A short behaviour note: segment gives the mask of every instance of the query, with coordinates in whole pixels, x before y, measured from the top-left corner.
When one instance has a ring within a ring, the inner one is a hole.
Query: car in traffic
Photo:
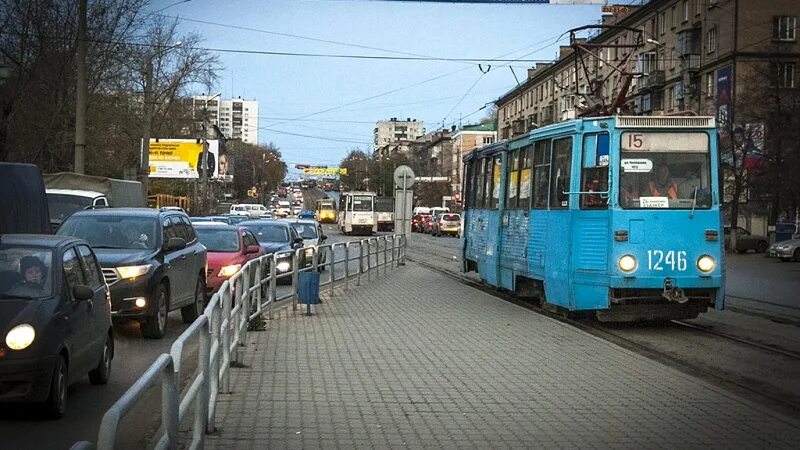
[[[160,339],[166,334],[168,312],[180,309],[183,321],[191,324],[203,311],[205,294],[207,251],[199,241],[187,215],[180,211],[164,208],[158,209],[136,208],[109,208],[76,212],[63,223],[56,233],[62,236],[75,236],[88,242],[94,249],[111,292],[112,317],[116,322],[139,321],[142,335],[147,338]]]
[[[301,210],[297,215],[299,220],[300,219],[315,219],[316,215],[314,211],[305,210]]]
[[[460,233],[461,217],[459,214],[449,213],[437,214],[438,220],[432,222],[431,229],[432,229],[431,233],[436,236],[449,235],[458,237]]]
[[[434,223],[438,222],[440,218],[441,214],[437,214],[435,215],[431,215],[423,224],[423,228],[422,232],[426,234],[432,234],[433,232],[433,227]]]
[[[219,290],[224,281],[228,279],[241,269],[241,267],[249,261],[265,254],[264,250],[259,244],[253,233],[245,227],[211,223],[201,223],[195,228],[198,238],[207,250],[206,294],[209,297]]]
[[[769,246],[768,244],[769,240],[767,236],[754,234],[741,227],[736,227],[736,248],[733,250],[737,253],[744,253],[750,250],[753,250],[757,253],[762,253],[766,251]],[[724,230],[725,248],[729,248],[729,242],[731,238],[731,226],[725,226]]]
[[[320,224],[315,220],[301,220],[299,219],[290,221],[291,225],[303,240],[303,244],[308,250],[304,253],[307,264],[311,264],[314,253],[311,247],[316,247],[323,244],[327,237],[324,233]],[[317,264],[325,264],[327,255],[326,250],[319,253]]]
[[[96,256],[87,242],[69,236],[5,234],[0,241],[0,328],[3,338],[0,348],[0,403],[40,403],[44,413],[51,418],[61,418],[66,410],[69,386],[80,380],[88,374],[91,385],[102,385],[108,382],[114,350],[110,295]]]
[[[278,275],[287,273],[293,271],[293,254],[295,250],[303,247],[303,240],[288,221],[274,220],[256,220],[254,221],[245,221],[239,225],[251,231],[266,254],[275,254],[276,258],[276,263],[275,268]],[[280,283],[292,282],[289,277],[277,278]],[[301,261],[301,264],[305,265],[305,261]]]
[[[778,258],[782,261],[788,261],[793,260],[796,262],[800,262],[800,239],[793,239],[789,240],[786,240],[774,243],[769,247],[768,256]]]
[[[424,214],[420,213],[413,216],[411,226],[413,232],[424,232],[425,224],[430,221],[432,215],[428,214]]]

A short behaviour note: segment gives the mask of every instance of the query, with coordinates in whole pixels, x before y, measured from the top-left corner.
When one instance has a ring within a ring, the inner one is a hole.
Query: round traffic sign
[[[415,179],[415,175],[413,171],[409,166],[405,165],[399,165],[394,171],[393,175],[396,186],[407,189],[413,186]]]

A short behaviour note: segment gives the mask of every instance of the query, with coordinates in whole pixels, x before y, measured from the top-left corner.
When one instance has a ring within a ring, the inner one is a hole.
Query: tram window
[[[533,209],[546,209],[548,202],[548,189],[550,165],[550,140],[539,141],[534,144],[534,155],[533,159],[534,169],[533,183],[534,187],[533,198]]]
[[[505,209],[517,209],[518,180],[519,158],[519,150],[515,150],[508,153],[508,162],[506,165],[506,194]]]
[[[501,183],[501,170],[502,168],[500,156],[493,157],[492,166],[492,188],[490,200],[490,209],[494,209],[498,208]]]
[[[608,169],[609,137],[608,133],[601,133],[599,134],[588,134],[584,136],[583,147],[583,155],[581,181],[581,191],[587,193],[581,194],[580,209],[606,209],[608,205]]]
[[[710,155],[708,134],[701,132],[626,132],[621,134],[620,183],[620,205],[624,208],[633,208],[706,209],[711,207],[712,201],[710,177]]]
[[[480,197],[479,195],[480,208],[484,209],[488,207],[488,203],[487,198],[489,190],[490,182],[490,170],[491,160],[488,158],[483,158],[480,163],[481,172],[480,181]]]
[[[532,160],[532,149],[530,145],[520,150],[520,170],[518,196],[518,207],[524,209],[529,209],[530,205]]]
[[[570,191],[572,148],[572,138],[565,138],[553,141],[553,158],[551,166],[550,205],[551,209],[560,209],[568,207],[569,199],[570,195],[564,193]]]

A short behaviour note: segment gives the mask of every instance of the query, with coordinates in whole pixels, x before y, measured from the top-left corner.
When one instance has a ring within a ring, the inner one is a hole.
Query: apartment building
[[[397,152],[408,152],[414,141],[425,134],[425,130],[422,122],[415,119],[408,118],[404,121],[393,118],[383,121],[377,121],[374,130],[374,148],[376,153],[382,156],[387,156]]]
[[[450,177],[451,188],[451,192],[456,193],[461,193],[462,183],[463,155],[473,150],[495,142],[497,139],[497,130],[495,122],[486,124],[472,125],[464,126],[460,129],[453,132],[451,139],[452,143],[452,151],[450,155],[445,155],[442,164],[442,175]]]
[[[239,98],[226,100],[220,100],[212,96],[201,95],[193,97],[193,116],[198,124],[198,128],[204,116],[212,125],[217,125],[226,139],[240,140],[245,143],[258,144],[258,101]]]
[[[573,47],[561,47],[558,60],[550,64],[539,64],[529,70],[526,81],[497,99],[499,136],[503,139],[521,135],[536,127],[573,118],[591,106],[612,104],[626,78],[625,73],[634,74],[620,109],[620,113],[657,115],[688,111],[717,116],[721,122],[732,119],[738,95],[769,82],[779,88],[794,89],[798,87],[797,67],[800,62],[800,49],[797,38],[797,17],[800,13],[800,3],[796,0],[653,0],[639,7],[619,7],[614,14],[603,16],[603,23],[620,27],[604,29],[586,41],[589,46],[603,44],[609,47],[592,47],[594,55],[582,53],[585,69]]]

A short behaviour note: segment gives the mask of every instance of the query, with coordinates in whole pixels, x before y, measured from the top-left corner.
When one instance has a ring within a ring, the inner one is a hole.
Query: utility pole
[[[208,102],[221,96],[221,92],[209,98],[204,101],[203,111],[202,134],[202,146],[203,150],[201,173],[201,190],[200,195],[201,209],[204,215],[207,211],[205,210],[210,203],[210,199],[208,197],[209,192],[208,179],[208,144],[207,139],[208,109],[207,111]],[[219,107],[217,109],[219,112]]]
[[[86,103],[87,93],[86,70],[87,38],[86,34],[87,22],[87,0],[79,0],[79,12],[78,35],[76,61],[77,75],[76,98],[75,150],[74,159],[74,172],[81,174],[85,174],[86,120],[86,114],[87,108]]]

